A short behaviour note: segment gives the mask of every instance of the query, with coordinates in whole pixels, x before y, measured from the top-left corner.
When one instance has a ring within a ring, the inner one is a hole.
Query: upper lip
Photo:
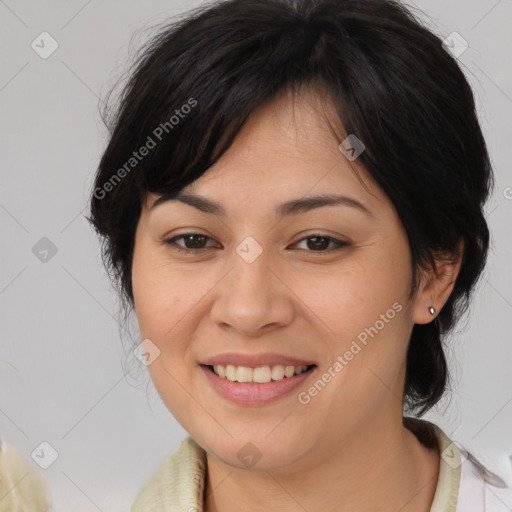
[[[257,368],[256,367],[281,365],[292,366],[308,366],[316,363],[312,361],[299,359],[285,355],[269,352],[257,354],[247,354],[230,352],[213,356],[201,362],[202,365],[230,365]]]

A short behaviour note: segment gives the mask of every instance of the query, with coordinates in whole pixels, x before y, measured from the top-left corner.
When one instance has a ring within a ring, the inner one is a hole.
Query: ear
[[[435,258],[436,270],[432,269],[422,272],[421,278],[414,303],[414,308],[413,319],[415,324],[426,324],[434,320],[448,299],[452,291],[461,266],[463,253],[463,241],[461,240],[458,245],[458,249],[456,254],[443,254]],[[436,308],[434,315],[429,311],[430,307]]]

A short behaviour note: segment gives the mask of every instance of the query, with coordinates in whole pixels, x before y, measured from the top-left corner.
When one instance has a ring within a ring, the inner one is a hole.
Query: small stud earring
[[[431,315],[434,315],[436,313],[436,309],[432,306],[431,306],[428,308]]]

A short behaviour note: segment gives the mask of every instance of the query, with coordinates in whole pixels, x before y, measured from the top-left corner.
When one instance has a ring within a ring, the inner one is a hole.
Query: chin
[[[261,434],[262,430],[260,427],[258,435],[253,436],[246,431],[238,436],[231,432],[234,437],[224,436],[220,439],[208,439],[208,435],[204,437],[191,435],[199,445],[203,447],[209,455],[232,467],[244,470],[261,471],[268,471],[272,472],[292,466],[304,455],[304,443],[298,439],[296,443],[289,435],[285,441],[271,435],[266,438]],[[299,454],[297,447],[302,448]],[[270,428],[264,432],[271,432]]]

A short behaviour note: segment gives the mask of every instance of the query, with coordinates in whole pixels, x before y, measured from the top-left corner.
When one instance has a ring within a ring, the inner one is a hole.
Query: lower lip
[[[275,401],[297,389],[314,373],[315,367],[304,373],[263,384],[253,383],[245,383],[233,382],[219,376],[207,367],[200,365],[201,369],[213,387],[222,397],[240,405],[263,405]]]

